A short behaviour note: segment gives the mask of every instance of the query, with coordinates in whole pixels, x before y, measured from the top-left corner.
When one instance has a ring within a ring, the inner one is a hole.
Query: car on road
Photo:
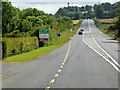
[[[80,32],[79,30],[78,35],[82,35],[84,30],[85,29],[80,29]]]
[[[80,29],[80,31],[85,31],[82,29]]]
[[[78,35],[82,35],[83,34],[81,30],[80,32],[79,30]]]

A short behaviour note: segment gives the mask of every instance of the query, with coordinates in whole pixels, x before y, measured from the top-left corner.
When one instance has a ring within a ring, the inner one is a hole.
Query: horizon
[[[86,2],[86,0],[83,2],[79,2],[80,1],[78,0],[78,2],[72,1],[74,0],[70,0],[69,2],[68,1],[64,1],[62,0],[57,2],[52,0],[48,2],[47,3],[48,0],[47,1],[45,0],[44,2],[40,0],[35,0],[34,2],[30,0],[28,1],[29,0],[23,1],[24,0],[18,1],[20,0],[16,1],[17,0],[13,1],[15,0],[9,0],[12,4],[13,6],[19,8],[21,10],[28,8],[35,8],[39,10],[44,12],[45,13],[54,15],[59,9],[60,8],[67,7],[68,5],[66,4],[69,3],[71,4],[69,6],[76,6],[81,7],[86,5],[90,5],[93,6],[94,4],[98,4],[99,2],[102,3],[106,3],[103,1],[108,1],[106,0],[97,0],[93,2],[92,0],[91,2],[87,0]],[[114,3],[118,2],[119,1],[115,1]],[[113,4],[113,2],[110,3]],[[112,1],[114,0],[110,0]]]

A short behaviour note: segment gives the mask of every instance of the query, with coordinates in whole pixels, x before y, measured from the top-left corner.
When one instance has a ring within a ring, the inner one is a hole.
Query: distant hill
[[[117,16],[116,14],[118,9],[118,7],[120,3],[120,2],[117,2],[113,4],[111,4],[107,2],[107,3],[96,4],[93,6],[88,5],[80,7],[76,6],[70,6],[62,8],[61,8],[56,12],[54,16],[57,18],[61,17],[66,16],[70,17],[72,20],[77,20],[81,18],[95,18],[93,17],[102,18],[113,18]]]

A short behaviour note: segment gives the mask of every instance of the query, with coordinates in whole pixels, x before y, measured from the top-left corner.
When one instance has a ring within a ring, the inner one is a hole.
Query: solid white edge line
[[[120,66],[114,58],[113,60],[113,57],[104,50],[97,42],[93,36],[94,35],[91,35],[93,39],[100,49],[110,57],[115,64],[119,67],[120,67]],[[89,20],[88,22],[88,26],[91,33],[92,33],[89,23]]]
[[[82,39],[82,41],[94,51],[100,55],[102,57],[108,62],[120,73],[120,71],[116,65],[115,65],[105,57],[100,53],[93,48]]]
[[[120,72],[119,68],[115,65],[113,65],[115,64],[110,61],[100,53],[93,48],[88,44],[86,44],[88,43],[83,40],[84,36],[84,32],[83,35],[82,41],[89,47],[98,54],[103,58],[115,68],[115,70],[117,70],[120,74]]]
[[[100,46],[99,45],[94,38],[93,39],[99,47],[99,49],[100,47],[102,51],[103,49],[104,53],[106,53],[108,55],[117,66],[120,67],[120,66],[115,59],[111,58],[113,57],[111,56]]]

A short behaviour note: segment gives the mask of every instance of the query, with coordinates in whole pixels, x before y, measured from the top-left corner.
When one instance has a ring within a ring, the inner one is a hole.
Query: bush
[[[38,47],[38,38],[36,37],[23,37],[21,38],[3,38],[2,41],[3,45],[2,43],[3,47],[3,57],[11,56],[12,55],[19,54],[25,52],[30,51],[34,49],[37,49]]]
[[[94,20],[97,27],[98,27],[102,24],[95,18],[92,19]]]
[[[54,29],[51,29],[50,32],[48,42],[49,45],[51,45],[57,40],[58,40],[57,34],[56,33]]]

